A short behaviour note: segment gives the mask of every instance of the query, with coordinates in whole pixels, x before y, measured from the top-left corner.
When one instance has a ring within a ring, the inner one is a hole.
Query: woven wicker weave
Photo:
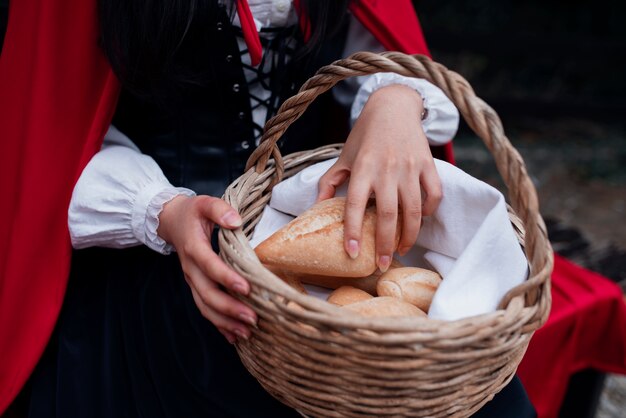
[[[504,134],[499,118],[493,110],[476,96],[465,79],[423,56],[410,56],[398,53],[376,54],[361,52],[322,68],[303,86],[299,93],[285,102],[277,115],[267,123],[263,141],[250,158],[247,171],[226,190],[225,198],[244,218],[244,227],[233,231],[222,229],[219,236],[221,258],[251,283],[250,296],[242,299],[258,313],[259,322],[249,341],[238,343],[237,348],[243,363],[268,391],[281,401],[306,415],[321,417],[405,416],[418,417],[468,417],[488,401],[511,380],[534,332],[546,321],[551,303],[549,279],[552,268],[552,254],[544,224],[539,214],[536,193],[522,159]],[[262,266],[249,244],[249,237],[271,195],[272,185],[312,164],[338,155],[342,145],[330,146],[282,157],[276,145],[279,138],[315,98],[345,78],[378,72],[390,72],[426,79],[441,88],[457,107],[469,125],[484,142],[494,157],[499,171],[509,191],[510,203],[524,229],[525,251],[531,268],[528,281],[507,293],[496,312],[451,322],[420,318],[365,318],[295,291]]]

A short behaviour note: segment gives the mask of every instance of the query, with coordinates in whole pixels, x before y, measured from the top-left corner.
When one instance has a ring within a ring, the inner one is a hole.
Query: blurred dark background
[[[481,96],[486,100],[504,117],[526,115],[549,117],[561,116],[591,118],[606,121],[623,121],[626,108],[626,2],[613,0],[582,1],[528,0],[523,2],[510,0],[465,0],[445,1],[415,0],[415,5],[434,58],[466,77]]]

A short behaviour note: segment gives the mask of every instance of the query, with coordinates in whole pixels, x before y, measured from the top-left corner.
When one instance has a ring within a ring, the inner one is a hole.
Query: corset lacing
[[[275,115],[280,105],[280,101],[293,93],[295,86],[289,74],[288,65],[296,50],[297,43],[295,35],[298,28],[294,25],[286,28],[262,28],[260,36],[264,51],[260,64],[256,68],[243,61],[248,52],[247,47],[240,51],[248,85],[251,107],[253,114],[260,109],[264,109],[264,123]],[[257,146],[265,128],[252,119],[255,142]],[[268,93],[267,97],[259,97],[254,90],[260,86]],[[241,31],[238,36],[242,37]]]

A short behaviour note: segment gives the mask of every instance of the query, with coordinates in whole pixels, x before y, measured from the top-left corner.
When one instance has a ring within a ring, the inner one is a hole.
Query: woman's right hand
[[[256,324],[256,316],[253,310],[224,291],[220,285],[242,295],[248,295],[250,288],[249,283],[242,277],[226,265],[212,249],[211,236],[215,224],[224,228],[233,229],[241,226],[242,220],[236,211],[223,200],[208,196],[198,196],[194,197],[178,196],[165,205],[159,217],[158,235],[173,246],[177,251],[185,278],[190,287],[195,302],[202,315],[214,324],[230,343],[234,343],[237,337],[247,339],[250,335],[249,327]]]

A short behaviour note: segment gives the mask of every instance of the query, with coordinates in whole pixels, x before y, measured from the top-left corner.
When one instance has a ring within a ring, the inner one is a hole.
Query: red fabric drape
[[[547,323],[535,333],[524,358],[517,371],[540,418],[558,418],[561,404],[567,389],[569,377],[576,372],[588,368],[622,374],[626,374],[626,306],[621,289],[607,278],[582,268],[556,255],[554,270],[552,277],[552,309]]]
[[[49,339],[62,304],[67,281],[71,251],[67,226],[67,210],[73,187],[84,166],[98,149],[112,117],[120,87],[98,45],[98,32],[96,2],[92,0],[20,0],[10,2],[9,22],[0,61],[0,189],[5,197],[0,207],[0,338],[0,415],[4,411],[20,390],[35,366]],[[352,11],[386,48],[411,53],[429,53],[410,0],[361,1]]]
[[[74,184],[84,166],[99,147],[112,115],[118,91],[118,84],[97,44],[98,38],[95,2],[82,0],[20,0],[10,2],[9,22],[0,61],[0,187],[3,197],[0,207],[0,331],[0,414],[5,410],[29,376],[44,348],[52,331],[63,300],[68,274],[71,248],[67,228],[67,208]]]
[[[410,0],[381,1],[377,0],[361,0],[352,4],[350,8],[355,17],[369,30],[386,49],[394,51],[399,51],[410,54],[418,54],[431,55],[424,39],[421,27]]]

